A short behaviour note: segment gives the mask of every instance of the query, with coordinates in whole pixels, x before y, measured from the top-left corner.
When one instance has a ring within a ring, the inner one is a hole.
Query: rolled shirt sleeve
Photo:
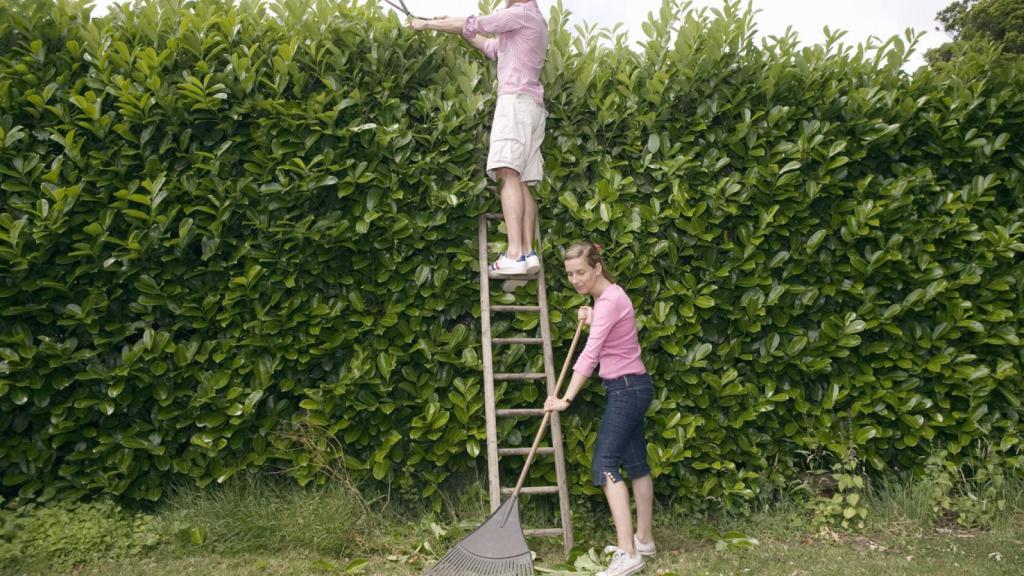
[[[467,17],[465,21],[462,34],[467,39],[471,39],[480,33],[487,34],[498,34],[520,28],[524,25],[525,15],[524,8],[520,5],[515,5],[511,7],[499,10],[489,15],[475,15]]]

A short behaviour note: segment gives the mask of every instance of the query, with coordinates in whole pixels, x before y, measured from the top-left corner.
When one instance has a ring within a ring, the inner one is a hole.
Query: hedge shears
[[[388,4],[398,11],[404,14],[411,19],[421,19],[410,12],[405,3],[404,0],[398,0],[398,4],[390,0],[383,0]]]

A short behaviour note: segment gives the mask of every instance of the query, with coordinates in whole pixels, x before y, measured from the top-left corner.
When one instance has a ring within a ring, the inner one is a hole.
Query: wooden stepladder
[[[497,418],[544,418],[543,408],[496,408],[495,381],[509,381],[520,382],[524,385],[543,380],[546,384],[545,398],[555,391],[556,381],[544,276],[543,259],[539,273],[512,277],[522,283],[537,281],[537,305],[491,305],[491,280],[506,281],[505,277],[492,276],[489,272],[487,231],[489,220],[502,221],[501,214],[484,214],[479,217],[480,302],[481,306],[483,379],[484,384],[490,507],[492,512],[501,506],[503,497],[512,493],[515,488],[501,486],[500,461],[502,456],[527,456],[530,447],[499,447],[497,435]],[[538,455],[554,455],[557,486],[525,486],[521,492],[527,494],[558,494],[561,520],[561,527],[524,529],[525,536],[559,536],[563,537],[564,553],[568,554],[573,545],[573,537],[565,463],[559,413],[555,411],[550,419],[550,446],[538,448]],[[543,355],[544,372],[494,373],[492,346],[514,345],[541,346]],[[539,313],[540,337],[492,337],[491,313]],[[536,244],[540,246],[539,225]]]

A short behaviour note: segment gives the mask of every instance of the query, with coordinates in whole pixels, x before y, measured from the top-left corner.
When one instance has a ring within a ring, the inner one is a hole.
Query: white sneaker
[[[490,270],[493,275],[502,276],[508,276],[523,275],[527,273],[527,265],[525,257],[517,260],[513,260],[502,253],[495,262],[490,265]]]
[[[634,557],[630,557],[628,553],[616,547],[613,557],[608,567],[605,571],[600,572],[595,576],[625,576],[637,573],[643,569],[645,564],[642,556],[638,554]]]
[[[535,251],[531,251],[530,253],[525,256],[526,265],[528,274],[535,274],[539,272],[541,268],[541,265],[539,257]]]
[[[635,550],[642,556],[654,556],[656,553],[656,547],[652,537],[650,542],[646,544],[640,542],[634,533],[633,539]]]

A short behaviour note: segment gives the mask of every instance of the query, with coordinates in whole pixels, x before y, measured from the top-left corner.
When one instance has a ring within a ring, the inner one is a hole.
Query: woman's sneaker
[[[633,540],[635,548],[639,555],[644,556],[654,556],[656,553],[656,547],[652,537],[650,542],[645,544],[640,542],[635,534],[634,535]]]
[[[634,557],[630,557],[628,553],[620,549],[615,548],[613,557],[608,567],[605,571],[599,572],[596,576],[626,576],[637,573],[643,569],[645,565],[642,555],[638,554]]]
[[[530,253],[525,256],[526,268],[528,274],[535,274],[539,272],[541,268],[541,265],[539,257],[535,251],[531,251]]]

